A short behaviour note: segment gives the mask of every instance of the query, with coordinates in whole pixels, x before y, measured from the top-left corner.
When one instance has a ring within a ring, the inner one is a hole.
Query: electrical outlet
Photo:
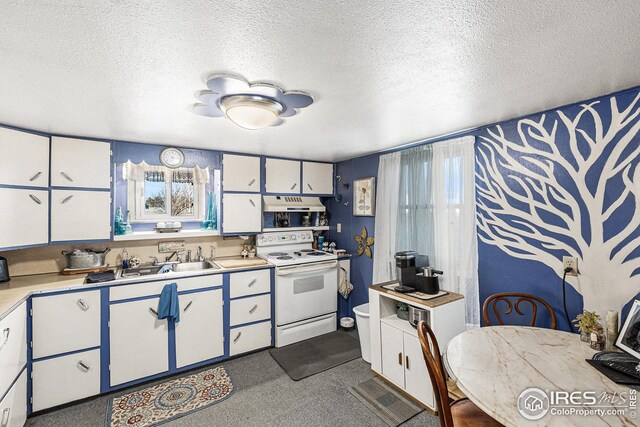
[[[567,275],[576,276],[578,275],[578,257],[564,256],[563,259],[563,270],[565,270],[570,267],[571,271],[567,273]]]

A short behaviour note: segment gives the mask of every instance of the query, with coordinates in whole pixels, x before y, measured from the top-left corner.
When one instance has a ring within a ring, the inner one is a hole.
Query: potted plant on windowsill
[[[591,312],[586,310],[581,314],[579,314],[573,322],[578,328],[580,332],[580,337],[583,342],[591,342],[590,335],[600,324],[599,322],[601,319],[600,317],[595,311]]]

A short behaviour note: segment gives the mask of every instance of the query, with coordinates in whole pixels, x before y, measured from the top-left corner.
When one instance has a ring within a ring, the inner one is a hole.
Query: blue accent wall
[[[335,173],[343,178],[336,185],[336,193],[344,196],[341,204],[332,199],[326,204],[330,215],[331,230],[326,233],[329,239],[336,241],[339,248],[344,248],[353,253],[351,279],[354,289],[348,301],[341,301],[339,315],[351,313],[352,307],[368,301],[368,286],[372,284],[372,260],[364,255],[360,256],[355,255],[357,246],[354,239],[364,225],[375,238],[375,218],[352,216],[352,187],[354,179],[377,175],[380,154],[374,154],[337,163]],[[493,293],[510,291],[534,294],[548,301],[555,311],[559,329],[569,330],[562,305],[562,281],[554,269],[540,262],[522,259],[507,254],[497,246],[478,240],[480,303]],[[554,121],[559,121],[555,142],[562,157],[569,157],[566,150],[570,150],[570,133],[562,127],[561,113],[572,119],[588,104],[595,102],[594,107],[601,118],[606,132],[611,120],[610,97],[614,97],[620,112],[628,107],[640,92],[640,88],[632,88],[618,93],[558,108],[544,112],[434,139],[412,145],[422,145],[467,135],[473,135],[479,140],[500,125],[508,139],[517,141],[530,135],[527,128],[522,135],[519,123],[524,118],[538,123],[545,116],[544,127],[551,133]],[[632,197],[624,202],[618,212],[605,225],[604,233],[610,235],[629,223],[634,211],[634,203]],[[579,123],[586,136],[578,135],[578,149],[582,155],[587,155],[588,138],[595,138],[598,132],[595,121],[586,117]],[[583,308],[583,297],[572,286],[567,286],[567,298],[569,314],[572,320]],[[611,204],[624,189],[624,183],[620,179],[611,181],[607,184],[606,203]],[[613,144],[626,144],[623,148],[624,154],[629,154],[640,145],[640,133],[629,139],[619,138]],[[594,167],[587,180],[589,186],[596,185],[600,177],[601,162]],[[573,194],[576,190],[563,176],[562,171],[557,170],[557,180]],[[548,326],[551,318],[545,313],[539,313],[540,326]],[[631,162],[630,177],[638,166],[640,155]],[[640,258],[640,248],[635,248],[627,259]],[[640,229],[636,229],[625,242],[640,235]],[[585,224],[583,234],[588,242],[591,238]],[[336,233],[336,223],[342,223],[342,233]],[[632,127],[639,120],[636,116],[626,128]],[[608,283],[602,283],[602,292],[608,292]],[[585,210],[585,200],[579,200],[581,210]],[[523,178],[529,177],[524,169],[519,175]],[[636,286],[635,293],[640,292],[636,280],[632,286]],[[342,183],[349,183],[349,189],[344,189]],[[623,318],[630,305],[628,303],[623,312]],[[568,253],[556,252],[559,257]],[[548,219],[548,223],[554,223],[555,219]],[[509,171],[502,170],[505,177]],[[342,205],[347,200],[350,206]],[[476,142],[476,153],[480,150]],[[635,214],[640,214],[639,206]],[[635,275],[640,274],[640,270],[636,270]]]
[[[373,236],[375,225],[375,217],[352,216],[353,179],[377,177],[379,155],[375,154],[341,162],[336,165],[336,175],[342,176],[340,182],[336,181],[335,193],[342,195],[342,199],[339,203],[334,199],[328,199],[326,203],[331,229],[324,234],[328,239],[336,242],[338,248],[346,250],[353,255],[351,259],[351,280],[354,288],[347,301],[339,295],[339,306],[338,317],[347,316],[353,316],[352,309],[356,306],[368,302],[368,293],[367,286],[371,284],[373,268],[373,260],[365,255],[357,256],[357,245],[353,237],[361,232],[362,228],[366,227],[368,234]],[[336,223],[342,223],[342,232],[337,234]],[[349,184],[349,188],[345,189],[342,184]],[[348,206],[344,206],[344,202],[348,202]]]

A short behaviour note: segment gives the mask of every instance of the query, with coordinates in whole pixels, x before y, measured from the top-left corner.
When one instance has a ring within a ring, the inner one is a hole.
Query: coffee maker
[[[394,257],[396,262],[396,274],[400,285],[394,288],[395,291],[403,293],[416,292],[417,274],[424,267],[428,266],[428,257],[424,255],[420,255],[415,251],[401,251],[396,253]]]

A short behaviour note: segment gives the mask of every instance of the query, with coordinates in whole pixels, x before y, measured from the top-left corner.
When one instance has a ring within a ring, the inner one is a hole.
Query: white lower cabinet
[[[6,317],[0,320],[0,397],[5,393],[27,363],[27,349],[26,302],[23,302],[19,307],[15,309]]]
[[[88,291],[38,297],[32,298],[33,324],[33,355],[34,359],[100,346],[101,310],[100,304],[101,300],[99,290]]]
[[[0,402],[0,426],[5,427],[21,427],[25,424],[27,416],[27,374],[26,368],[5,396]]]
[[[179,295],[180,322],[175,325],[176,357],[176,367],[180,368],[224,355],[223,295],[221,289]]]
[[[382,359],[382,373],[384,377],[428,407],[434,408],[434,399],[432,386],[422,352],[421,346],[417,336],[396,328],[385,323],[381,323]]]
[[[51,190],[51,242],[86,240],[109,240],[111,236],[111,199],[110,192],[104,191]]]
[[[382,370],[385,377],[400,388],[405,388],[405,377],[403,355],[403,333],[400,331],[386,324],[381,324],[381,337],[384,350],[382,354]]]
[[[230,329],[230,356],[236,355],[266,347],[271,346],[272,328],[271,321],[268,321],[247,326]]]
[[[232,300],[230,304],[230,326],[233,326],[250,323],[271,318],[271,295],[269,294]]]
[[[169,367],[168,324],[167,320],[159,320],[156,313],[159,298],[152,298],[136,301],[110,305],[110,385],[114,386],[168,371]]]
[[[49,242],[49,193],[45,190],[0,188],[0,230],[0,248],[45,244]]]
[[[92,350],[44,360],[33,363],[32,377],[33,385],[33,412],[38,411],[69,402],[99,394],[100,390],[100,349]]]

